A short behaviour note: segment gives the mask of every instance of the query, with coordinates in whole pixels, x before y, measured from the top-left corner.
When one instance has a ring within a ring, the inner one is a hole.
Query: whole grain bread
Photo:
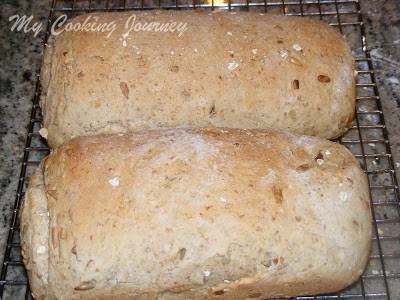
[[[70,21],[72,25],[97,24],[115,24],[115,30],[102,32],[81,30],[64,31],[60,34],[51,36],[45,48],[43,67],[41,73],[42,92],[41,105],[44,116],[44,136],[48,138],[49,146],[54,147],[74,137],[103,133],[115,133],[148,129],[186,127],[193,128],[211,126],[250,129],[275,129],[332,139],[346,132],[353,118],[355,105],[355,88],[354,61],[350,49],[340,34],[326,23],[306,18],[248,13],[177,11],[137,11],[118,13],[100,13],[81,15]],[[177,22],[177,27],[186,29],[164,32],[156,31],[156,27],[144,27],[151,31],[141,30],[145,24],[156,24],[150,22],[157,22],[165,26]],[[135,27],[128,33],[131,24]]]
[[[38,299],[237,299],[285,297],[333,292],[342,289],[358,279],[366,265],[371,241],[371,222],[368,188],[366,177],[353,155],[342,145],[315,138],[275,132],[245,131],[230,129],[213,129],[191,130],[176,129],[165,131],[148,131],[129,134],[83,137],[70,141],[51,153],[32,179],[21,213],[21,234],[23,254],[33,294]]]

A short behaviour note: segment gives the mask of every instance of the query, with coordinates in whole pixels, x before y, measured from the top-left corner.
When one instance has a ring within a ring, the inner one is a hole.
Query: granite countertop
[[[36,37],[31,33],[11,32],[8,19],[15,14],[33,16],[39,21],[45,24],[48,17],[51,0],[38,1],[6,0],[0,2],[0,35],[1,39],[0,48],[0,131],[0,207],[1,211],[0,228],[0,253],[3,261],[5,242],[7,238],[12,209],[14,204],[23,154],[31,108],[42,54],[44,30]]]
[[[8,18],[16,14],[34,16],[33,22],[41,22],[45,26],[52,0],[25,1],[21,0],[1,0],[0,5],[0,35],[2,41],[0,45],[1,68],[0,75],[0,208],[2,213],[0,223],[0,256],[3,257],[5,242],[7,238],[11,213],[14,204],[28,124],[37,76],[40,66],[45,28],[35,37],[33,33],[11,32]],[[381,98],[398,178],[400,177],[400,19],[400,12],[398,0],[361,0],[361,4],[367,37],[367,43],[377,75],[378,87]]]

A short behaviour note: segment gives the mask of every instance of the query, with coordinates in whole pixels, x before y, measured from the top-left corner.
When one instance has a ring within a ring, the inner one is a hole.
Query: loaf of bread
[[[371,220],[367,180],[357,161],[347,149],[339,144],[311,137],[296,136],[285,133],[219,129],[185,130],[184,129],[77,138],[65,144],[50,154],[31,180],[21,214],[21,235],[23,254],[33,294],[38,299],[236,299],[286,297],[338,291],[357,280],[366,265],[371,241]]]
[[[74,137],[104,133],[116,133],[148,129],[175,128],[224,127],[248,129],[273,129],[326,138],[335,138],[346,132],[353,118],[355,106],[355,88],[354,61],[350,49],[340,34],[325,23],[305,18],[247,13],[176,11],[148,11],[144,12],[100,13],[82,15],[72,20],[60,35],[52,35],[46,46],[41,76],[43,91],[41,101],[44,117],[44,134],[52,148]],[[84,24],[115,24],[102,32],[85,30]]]

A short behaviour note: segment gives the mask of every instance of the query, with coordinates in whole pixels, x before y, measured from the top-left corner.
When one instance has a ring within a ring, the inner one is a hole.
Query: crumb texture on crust
[[[208,126],[250,129],[275,129],[326,138],[335,138],[346,132],[354,113],[355,105],[355,89],[354,60],[349,47],[341,36],[326,23],[305,18],[265,15],[248,12],[231,14],[223,12],[215,13],[184,11],[148,11],[146,12],[99,13],[83,15],[71,20],[74,24],[83,23],[89,17],[98,19],[98,23],[115,23],[115,30],[107,37],[110,32],[76,31],[66,31],[52,38],[46,46],[42,71],[43,91],[41,103],[50,146],[54,147],[74,137],[102,133],[115,133],[148,129],[186,127],[195,128]],[[186,24],[186,31],[181,34],[177,31],[161,32],[154,30],[126,30],[126,23],[134,14],[136,24],[156,22],[163,24]]]
[[[44,165],[45,186],[40,185],[40,198],[46,190],[50,220],[43,232],[50,232],[49,239],[48,277],[41,283],[48,288],[48,299],[187,299],[232,299],[287,297],[339,291],[358,279],[366,265],[371,241],[371,218],[366,178],[357,161],[345,147],[325,140],[276,132],[245,131],[230,129],[213,129],[191,130],[176,129],[164,131],[147,131],[128,134],[82,137],[69,142],[50,154]],[[28,193],[27,206],[40,205],[32,196],[36,188],[34,184]],[[23,215],[25,235],[33,222],[25,209]],[[24,238],[24,252],[31,253],[29,239]],[[37,263],[34,268],[43,268]]]

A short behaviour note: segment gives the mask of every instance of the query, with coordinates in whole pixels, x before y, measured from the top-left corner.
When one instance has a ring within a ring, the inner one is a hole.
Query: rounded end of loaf
[[[26,193],[24,202],[20,211],[21,241],[23,261],[26,268],[30,286],[33,295],[35,299],[47,299],[48,270],[49,248],[48,249],[49,219],[49,213],[47,199],[44,186],[43,162],[38,168],[29,182],[29,187]]]

